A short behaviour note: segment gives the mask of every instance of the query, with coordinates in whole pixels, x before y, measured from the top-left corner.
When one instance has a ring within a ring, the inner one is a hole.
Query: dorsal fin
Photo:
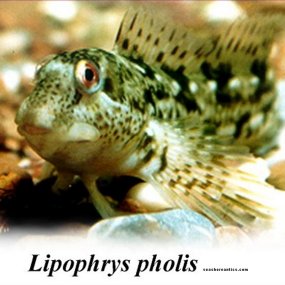
[[[188,76],[194,72],[199,72],[202,64],[208,62],[212,67],[216,67],[220,64],[231,64],[235,72],[250,72],[251,66],[255,60],[264,61],[268,57],[273,39],[279,27],[281,27],[281,16],[271,15],[257,15],[249,18],[239,19],[224,28],[217,33],[206,38],[202,38],[197,32],[195,34],[179,24],[174,25],[165,20],[153,15],[150,11],[143,9],[134,10],[130,9],[125,15],[118,33],[114,49],[120,54],[131,59],[144,61],[147,64],[160,68],[164,68],[168,70],[175,71],[179,70]]]
[[[128,10],[121,24],[116,40],[114,50],[126,57],[137,60],[140,59],[150,65],[158,67],[165,66],[174,71],[178,69],[182,65],[191,58],[195,59],[194,52],[200,48],[207,49],[207,46],[204,40],[202,41],[184,27],[180,25],[176,26],[166,21],[160,17],[154,16],[153,13],[148,10],[142,8],[137,10],[131,9]],[[211,45],[208,48],[210,52]]]
[[[270,52],[274,40],[281,27],[282,22],[285,23],[284,18],[279,15],[267,14],[258,14],[251,17],[241,18],[235,21],[230,25],[225,28],[212,38],[213,46],[212,52],[208,53],[207,49],[201,50],[199,56],[204,57],[207,62],[210,63],[213,68],[217,67],[221,63],[231,65],[233,73],[246,72],[250,72],[253,64],[257,61],[260,62],[266,62]]]

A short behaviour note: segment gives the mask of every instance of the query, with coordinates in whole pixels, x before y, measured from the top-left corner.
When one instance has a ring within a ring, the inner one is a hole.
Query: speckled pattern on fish
[[[37,71],[34,92],[23,101],[16,118],[20,131],[37,153],[54,165],[59,174],[55,189],[65,188],[75,175],[79,175],[90,192],[94,205],[103,217],[113,216],[117,214],[104,196],[97,190],[95,180],[101,176],[129,175],[138,177],[152,184],[173,207],[191,208],[203,214],[219,225],[233,224],[248,228],[270,224],[275,221],[276,214],[279,210],[279,202],[285,198],[266,182],[268,171],[264,162],[251,154],[262,155],[274,147],[281,121],[277,106],[274,73],[267,59],[276,34],[281,26],[280,17],[259,15],[252,18],[239,19],[208,37],[204,37],[179,25],[173,25],[152,15],[150,11],[130,9],[125,16],[117,35],[114,49],[109,52],[96,48],[84,49],[60,54],[46,60]]]

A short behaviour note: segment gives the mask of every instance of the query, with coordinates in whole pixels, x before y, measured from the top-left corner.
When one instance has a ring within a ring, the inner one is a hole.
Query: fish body
[[[271,222],[275,211],[275,190],[264,181],[268,174],[262,161],[253,157],[250,153],[263,154],[274,146],[281,120],[278,111],[273,72],[268,62],[270,47],[276,33],[275,21],[269,18],[261,23],[257,20],[247,19],[237,21],[218,34],[207,39],[201,38],[181,27],[175,27],[160,21],[144,10],[134,11],[130,10],[124,18],[118,33],[114,49],[110,52],[94,48],[62,53],[51,58],[40,67],[36,74],[34,91],[23,102],[17,114],[16,121],[19,130],[38,154],[55,166],[59,174],[57,184],[59,188],[66,186],[74,175],[79,175],[89,190],[95,206],[103,217],[111,216],[115,213],[104,197],[96,188],[95,181],[101,176],[129,175],[138,177],[150,183],[175,207],[192,207],[220,225],[233,224],[246,227]]]

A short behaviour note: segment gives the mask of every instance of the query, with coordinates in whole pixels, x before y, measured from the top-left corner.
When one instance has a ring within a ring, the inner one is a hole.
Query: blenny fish
[[[207,217],[217,225],[235,225],[248,229],[270,224],[274,221],[281,204],[285,205],[284,195],[265,182],[269,172],[263,160],[256,157],[264,154],[275,146],[281,121],[277,106],[277,96],[273,71],[268,60],[270,51],[279,27],[279,20],[272,16],[256,16],[239,19],[207,37],[184,27],[159,18],[145,9],[130,9],[123,19],[112,51],[92,48],[66,52],[50,57],[41,64],[36,73],[34,90],[21,104],[16,117],[17,128],[35,151],[57,169],[58,178],[53,189],[65,188],[75,176],[79,176],[89,191],[94,205],[102,217],[112,217],[118,213],[97,188],[96,181],[99,177],[127,175],[137,177],[151,184],[174,207],[191,208]]]

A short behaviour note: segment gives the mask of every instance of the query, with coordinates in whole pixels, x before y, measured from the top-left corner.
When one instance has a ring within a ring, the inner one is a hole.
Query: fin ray
[[[221,147],[217,142],[219,138],[209,134],[205,139],[196,130],[197,138],[191,132],[191,128],[186,130],[176,129],[171,125],[152,122],[155,126],[152,130],[152,134],[161,136],[159,141],[167,142],[168,146],[166,157],[166,167],[161,170],[156,160],[155,165],[159,167],[153,170],[152,179],[149,181],[149,170],[147,171],[148,176],[144,176],[145,169],[143,167],[140,173],[141,177],[153,184],[165,196],[171,200],[173,204],[179,207],[185,208],[189,207],[200,212],[219,225],[228,225],[228,224],[240,226],[246,229],[271,226],[274,222],[275,218],[279,213],[281,203],[285,203],[285,195],[264,181],[269,173],[266,164],[260,159],[255,158],[247,151],[242,147],[231,145],[222,144]],[[256,167],[255,171],[251,171],[243,167],[246,162]],[[203,144],[205,145],[208,154],[206,157],[204,152],[200,150]],[[201,134],[204,128],[202,125]],[[145,167],[151,167],[151,161],[150,165]],[[192,135],[187,136],[188,133]]]
[[[208,35],[203,37],[181,25],[178,23],[172,24],[154,14],[150,11],[142,8],[138,9],[131,8],[127,12],[121,24],[116,40],[114,50],[124,56],[134,60],[140,60],[149,65],[169,71],[180,72],[187,76],[199,72],[205,62],[211,66],[211,68],[216,68],[220,64],[229,64],[234,68],[233,73],[246,72],[251,72],[252,66],[255,60],[261,61],[266,60],[269,54],[273,40],[284,22],[284,19],[279,15],[271,15],[258,14],[251,17],[238,19],[229,25],[225,25],[219,31],[215,31]]]

